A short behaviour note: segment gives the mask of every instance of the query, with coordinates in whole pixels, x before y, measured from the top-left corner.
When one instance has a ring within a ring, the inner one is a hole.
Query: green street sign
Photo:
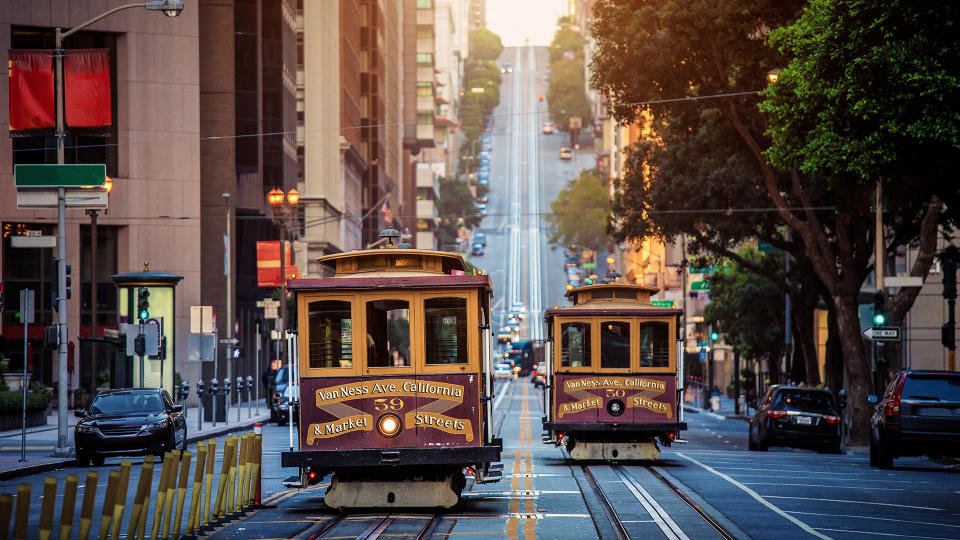
[[[592,263],[588,262],[583,264],[582,267],[586,269],[594,269],[597,267],[596,263]]]
[[[671,300],[654,300],[650,303],[656,307],[665,308],[671,308],[675,307],[675,301]]]
[[[15,186],[19,188],[61,188],[101,187],[105,185],[106,179],[105,164],[19,164],[14,166]]]
[[[758,251],[766,253],[780,251],[780,250],[772,245],[768,242],[759,239],[758,244]]]
[[[708,266],[700,268],[691,266],[690,269],[690,274],[707,274],[712,272],[713,268],[712,266]]]
[[[703,280],[691,282],[691,291],[704,291],[711,290],[711,285],[709,280]]]

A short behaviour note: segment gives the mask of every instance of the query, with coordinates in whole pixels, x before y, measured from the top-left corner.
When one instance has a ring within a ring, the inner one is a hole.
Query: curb
[[[695,413],[699,413],[702,411],[701,410],[692,406],[683,403],[682,408],[685,412]]]
[[[77,461],[73,458],[65,458],[65,459],[13,468],[0,471],[0,481],[8,480],[33,474],[55,470],[75,465]],[[189,444],[208,439],[248,429],[252,429],[254,423],[261,422],[267,423],[268,420],[255,418],[244,422],[232,424],[227,424],[222,428],[206,432],[202,435],[187,436],[186,444]]]

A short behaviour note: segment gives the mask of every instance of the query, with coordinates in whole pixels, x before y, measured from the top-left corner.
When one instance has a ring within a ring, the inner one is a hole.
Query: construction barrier
[[[158,462],[153,456],[146,456],[140,468],[124,535],[127,540],[192,538],[260,506],[260,479],[262,448],[262,436],[258,425],[256,432],[225,437],[222,444],[221,464],[215,497],[213,487],[217,445],[216,439],[199,442],[190,486],[194,452],[178,450],[166,453],[161,461],[157,490],[152,490]],[[58,480],[52,476],[44,479],[42,498],[36,524],[30,525],[31,484],[17,485],[17,494],[0,494],[0,540],[37,538],[43,540],[76,538],[80,540],[88,540],[94,524],[99,476],[97,472],[88,471],[84,485],[78,527],[74,529],[79,479],[77,475],[66,475],[62,499],[58,499]],[[119,539],[128,497],[132,462],[124,459],[118,469],[110,470],[96,531],[97,540]],[[57,501],[62,501],[59,521],[55,521]]]

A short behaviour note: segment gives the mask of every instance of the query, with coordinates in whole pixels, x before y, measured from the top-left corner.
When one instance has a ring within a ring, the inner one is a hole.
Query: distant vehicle
[[[533,370],[532,376],[532,380],[534,387],[542,387],[545,385],[546,373],[546,368],[545,363],[540,362],[536,365]]]
[[[295,396],[291,401],[291,387],[287,386],[284,390],[279,400],[274,402],[271,406],[271,416],[275,417],[278,425],[286,425],[290,420],[292,415],[294,425],[299,425],[299,397]]]
[[[478,178],[489,178],[490,172],[489,168],[487,167],[483,167],[478,170],[477,175]]]
[[[519,319],[515,318],[511,318],[507,320],[506,326],[512,329],[514,328],[518,328],[520,324],[520,323]]]
[[[559,152],[559,156],[561,160],[568,160],[572,159],[572,152],[570,148],[566,147],[562,147]]]
[[[186,448],[187,428],[182,404],[175,404],[168,393],[161,389],[114,389],[99,392],[86,410],[76,410],[75,414],[79,419],[74,430],[76,461],[79,466],[103,465],[105,458],[111,456],[152,454],[161,456],[166,452]]]
[[[508,363],[501,362],[494,365],[494,379],[510,379],[513,375],[513,371],[511,365]]]
[[[481,203],[487,204],[489,201],[489,197],[486,195],[482,195],[478,197],[477,196],[476,202]]]
[[[487,177],[480,177],[478,180],[478,184],[482,186],[488,186],[489,184],[489,178]]]
[[[870,464],[883,469],[892,468],[896,457],[922,455],[960,457],[960,373],[941,371],[908,371],[901,371],[891,382],[882,396],[869,396],[876,405],[871,421]]]
[[[529,340],[520,340],[513,342],[510,350],[508,350],[505,356],[506,360],[512,363],[515,370],[519,372],[520,376],[525,376],[533,370],[535,365],[543,361],[544,349],[542,344]]]
[[[549,121],[543,123],[541,129],[542,133],[547,134],[553,134],[555,131],[555,127],[553,123]]]
[[[834,403],[832,394],[826,390],[808,387],[774,385],[769,389],[762,399],[756,412],[750,420],[748,440],[748,449],[753,450],[766,451],[769,446],[784,446],[815,449],[820,451],[841,452],[840,416]]]
[[[500,73],[505,74],[512,73],[513,71],[512,65],[506,62],[501,65]]]
[[[492,140],[492,135],[488,133],[484,133],[481,137],[481,141],[487,142]]]
[[[478,211],[481,215],[486,215],[487,211],[487,205],[483,203],[476,203],[475,205]]]
[[[483,245],[474,243],[471,250],[471,255],[476,256],[483,256],[484,254],[484,249]]]
[[[474,243],[480,244],[484,247],[486,247],[487,243],[485,235],[483,232],[478,232],[474,234]]]
[[[500,329],[497,335],[497,339],[498,343],[507,343],[511,341],[512,335],[512,330],[508,327],[504,327]]]

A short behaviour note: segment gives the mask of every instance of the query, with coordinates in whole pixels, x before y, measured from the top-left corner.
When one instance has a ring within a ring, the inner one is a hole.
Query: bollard
[[[86,476],[85,488],[81,510],[80,527],[78,531],[78,540],[87,540],[91,528],[98,483],[98,473],[90,471]]]
[[[110,470],[109,475],[106,492],[103,502],[103,507],[102,511],[98,538],[101,540],[106,540],[112,523],[113,507],[120,478],[120,472],[116,470]]]
[[[249,509],[253,503],[253,468],[255,452],[255,435],[251,432],[249,435],[249,443],[246,485],[247,485],[245,497],[245,504]]]
[[[129,539],[135,539],[140,526],[141,516],[144,512],[144,501],[148,496],[149,484],[152,479],[154,463],[155,459],[154,456],[146,456],[142,465],[139,478],[137,489],[135,493],[134,502],[131,512],[131,516],[126,537]]]
[[[249,459],[251,451],[251,434],[248,433],[243,436],[243,443],[241,451],[240,482],[240,488],[238,492],[238,507],[240,507],[240,511],[245,511],[249,505],[248,493],[249,477]]]
[[[14,500],[12,494],[0,494],[0,540],[7,540],[8,538],[10,527],[10,522],[12,515]]]
[[[222,389],[224,397],[224,406],[225,410],[224,423],[225,425],[229,423],[229,411],[231,404],[231,387],[232,383],[231,379],[228,377],[223,380]]]
[[[217,488],[217,494],[213,504],[211,524],[217,521],[222,517],[221,512],[221,506],[225,492],[229,462],[228,456],[230,445],[230,438],[224,440],[223,458],[222,459],[220,475]]]
[[[216,439],[210,439],[208,444],[206,465],[205,470],[205,484],[204,489],[205,497],[202,505],[203,513],[202,526],[206,527],[210,525],[210,508],[214,465],[215,461]]]
[[[239,436],[232,436],[233,444],[233,452],[231,453],[230,466],[228,477],[228,501],[227,516],[233,516],[237,511],[236,505],[237,471],[237,462],[240,452],[240,443]]]
[[[246,434],[239,437],[239,445],[238,458],[236,469],[237,473],[236,477],[235,488],[236,498],[234,508],[234,513],[242,513],[244,504],[242,500],[243,492],[243,480],[245,476],[245,464],[247,440]]]
[[[72,526],[74,517],[77,491],[79,479],[76,475],[67,475],[65,486],[59,531],[59,540],[69,540],[72,530]],[[0,519],[1,524],[3,519]]]
[[[120,525],[123,521],[123,512],[127,505],[127,488],[130,484],[130,468],[134,464],[125,460],[120,462],[120,482],[118,485],[117,491],[114,495],[113,504],[113,529],[109,537],[113,540],[118,540],[120,537]]]
[[[262,431],[262,424],[255,424],[255,435],[254,441],[255,445],[254,457],[255,456],[253,476],[254,477],[256,486],[254,504],[258,507],[262,504],[261,497],[261,474],[262,452],[262,433],[256,433],[256,431]]]
[[[136,527],[137,533],[136,538],[140,540],[144,539],[146,535],[146,528],[147,518],[149,514],[149,507],[151,499],[154,471],[156,467],[156,462],[153,456],[150,456],[151,462],[150,472],[146,479],[145,490],[145,495],[143,499],[141,509]]]
[[[46,477],[44,480],[43,495],[37,533],[38,540],[49,540],[52,535],[54,508],[56,500],[57,488],[58,479],[51,477]]]
[[[178,473],[178,468],[182,459],[182,450],[175,450],[171,453],[173,456],[173,467],[170,473],[166,487],[166,494],[164,498],[164,507],[162,523],[160,532],[161,538],[167,538],[175,502]]]
[[[28,532],[29,508],[31,493],[31,486],[28,484],[19,484],[17,488],[17,496],[13,536],[14,540],[26,540]]]
[[[206,441],[200,441],[197,445],[197,463],[195,469],[193,488],[190,508],[188,512],[188,519],[186,535],[193,535],[196,528],[198,528],[200,506],[202,494],[202,488],[204,472],[204,467],[206,459]]]
[[[177,499],[176,508],[173,519],[173,534],[168,536],[173,539],[179,539],[183,515],[182,515],[189,478],[190,466],[192,459],[192,453],[188,451],[183,451],[181,459],[181,471],[179,484],[177,488]]]
[[[168,452],[164,457],[157,493],[157,498],[154,510],[154,516],[151,528],[150,538],[154,539],[158,537],[163,516],[163,510],[167,491],[167,487],[171,471],[175,467],[173,454]]]

